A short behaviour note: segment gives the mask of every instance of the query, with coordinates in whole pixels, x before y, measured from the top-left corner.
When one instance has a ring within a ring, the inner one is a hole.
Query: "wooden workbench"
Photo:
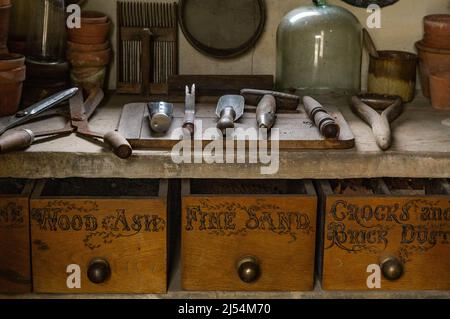
[[[74,135],[37,144],[25,151],[0,156],[0,177],[30,178],[34,179],[50,177],[62,178],[71,177],[158,178],[286,178],[291,179],[314,178],[417,177],[450,178],[450,112],[439,112],[432,109],[427,100],[422,97],[417,98],[413,104],[406,106],[405,112],[394,124],[395,140],[392,149],[387,152],[380,151],[376,145],[369,127],[352,114],[345,98],[327,96],[318,99],[325,104],[334,103],[342,112],[349,123],[356,138],[356,147],[350,150],[300,151],[282,151],[280,155],[280,171],[274,175],[260,175],[260,165],[238,164],[229,165],[217,164],[173,164],[169,151],[136,151],[130,160],[120,160],[100,144],[95,144]],[[172,271],[168,295],[133,295],[134,298],[313,298],[450,298],[450,292],[332,292],[322,291],[318,282],[314,291],[301,293],[258,293],[184,292],[180,290],[179,265]],[[91,120],[92,128],[99,131],[109,131],[115,128],[118,122],[122,106],[127,103],[143,101],[140,97],[111,95]],[[46,122],[35,123],[29,126],[35,130],[63,127],[64,119],[53,119]],[[89,297],[85,295],[43,295],[31,294],[24,296],[8,296],[14,298],[54,298]],[[129,298],[131,295],[96,295],[95,298]]]
[[[375,143],[369,127],[353,114],[349,109],[346,98],[329,96],[317,98],[324,104],[334,104],[342,111],[356,137],[356,147],[350,150],[300,151],[281,151],[279,172],[274,175],[261,175],[261,166],[257,164],[174,164],[169,151],[158,150],[150,151],[135,151],[131,159],[120,160],[101,144],[96,144],[73,135],[34,145],[24,152],[0,155],[0,177],[35,178],[55,177],[59,178],[72,177],[156,178],[235,178],[239,179],[260,178],[283,178],[292,179],[313,178],[318,179],[329,178],[410,177],[450,178],[450,112],[433,110],[425,98],[419,97],[411,104],[406,106],[405,112],[394,124],[394,145],[388,152],[381,152]],[[108,132],[117,126],[122,106],[127,103],[143,101],[137,96],[110,95],[91,120],[92,129]],[[26,126],[38,130],[63,127],[64,119],[52,119]]]

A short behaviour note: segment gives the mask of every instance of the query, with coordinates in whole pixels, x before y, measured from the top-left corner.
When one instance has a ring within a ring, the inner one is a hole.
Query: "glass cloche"
[[[277,36],[277,66],[276,85],[278,90],[300,94],[325,94],[329,93],[348,94],[359,92],[361,83],[362,37],[362,26],[354,15],[346,9],[336,6],[328,5],[325,0],[314,0],[312,6],[300,7],[288,13],[282,20],[279,26]]]

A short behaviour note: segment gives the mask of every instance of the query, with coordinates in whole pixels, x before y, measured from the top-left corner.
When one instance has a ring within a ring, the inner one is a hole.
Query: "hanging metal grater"
[[[127,93],[149,95],[167,94],[168,88],[167,83],[170,76],[178,74],[178,20],[177,3],[159,3],[144,1],[128,1],[117,1],[118,45],[118,61],[117,92],[122,93]]]

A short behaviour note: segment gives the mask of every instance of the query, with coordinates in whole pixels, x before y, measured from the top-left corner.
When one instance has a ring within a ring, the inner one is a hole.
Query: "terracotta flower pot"
[[[432,106],[437,109],[442,110],[450,110],[450,71],[439,73],[430,75],[430,89]]]
[[[85,78],[90,77],[96,74],[105,69],[105,67],[101,66],[103,67],[81,67],[73,68],[71,71],[71,75],[81,79],[81,78]]]
[[[450,49],[450,14],[437,14],[435,15],[429,15],[424,18],[424,25],[425,33],[423,42],[425,46],[436,48],[446,49]]]
[[[18,68],[6,71],[0,71],[0,117],[11,115],[17,113],[22,95],[23,82],[25,78],[26,67],[24,66]]]
[[[99,67],[108,65],[110,61],[110,55],[111,49],[106,49],[106,50],[91,52],[87,52],[67,51],[67,58],[68,60],[74,68],[79,67]]]
[[[103,88],[105,80],[106,70],[105,66],[100,68],[87,68],[73,69],[71,73],[71,81],[73,85],[81,87],[88,92],[95,88]]]
[[[95,24],[81,24],[81,28],[76,28],[68,29],[68,36],[70,41],[73,42],[83,44],[100,44],[105,42],[109,33],[110,29],[111,22],[109,21],[105,23]]]
[[[17,68],[8,70],[0,71],[0,85],[2,84],[6,84],[22,82],[25,80],[26,70],[26,66],[22,66]]]
[[[0,54],[0,71],[2,71],[14,69],[18,68],[24,65],[25,61],[25,57],[23,55],[10,53],[12,54]]]
[[[101,51],[106,49],[109,48],[109,43],[108,41],[100,44],[82,44],[68,41],[67,43],[68,51],[86,52]]]
[[[0,53],[6,53],[8,52],[7,45],[8,34],[9,30],[9,26],[10,14],[11,4],[7,5],[0,6]]]
[[[108,17],[104,14],[100,12],[94,11],[82,11],[81,14],[81,24],[98,24],[107,23],[108,21]]]
[[[416,47],[418,51],[419,59],[419,67],[422,91],[424,96],[430,98],[430,85],[429,80],[430,74],[441,73],[450,70],[450,50],[430,48],[424,45],[422,41],[416,42]]]
[[[0,7],[7,6],[11,5],[11,0],[0,0]]]

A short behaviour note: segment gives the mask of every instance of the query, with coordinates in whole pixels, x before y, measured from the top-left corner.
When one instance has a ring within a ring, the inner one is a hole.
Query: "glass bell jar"
[[[66,20],[64,0],[34,0],[28,3],[29,9],[33,14],[31,15],[28,27],[29,27],[26,47],[27,59],[34,61],[50,63],[64,60],[66,36]]]
[[[276,85],[278,90],[302,95],[307,94],[326,94],[330,93],[345,94],[360,92],[361,80],[362,40],[362,26],[354,15],[346,9],[336,6],[328,5],[326,0],[314,0],[312,5],[297,8],[287,14],[280,23],[277,34],[277,66]]]

